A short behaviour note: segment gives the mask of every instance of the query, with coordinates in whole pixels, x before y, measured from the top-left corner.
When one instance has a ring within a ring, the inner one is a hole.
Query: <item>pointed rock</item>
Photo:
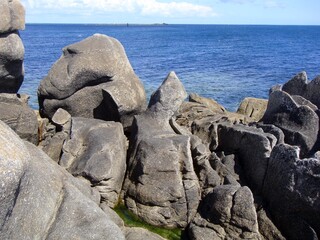
[[[136,116],[133,124],[130,145],[127,177],[124,186],[126,204],[130,210],[147,222],[154,225],[169,227],[185,227],[192,219],[196,212],[200,199],[200,185],[196,174],[194,170],[191,149],[191,136],[179,135],[170,127],[169,121],[179,107],[186,96],[186,93],[182,84],[175,74],[171,72],[163,83],[159,88],[152,96],[147,111],[140,115]]]
[[[187,94],[182,83],[181,82],[174,72],[170,72],[169,74],[162,84],[152,95],[149,103],[148,110],[152,112],[157,113],[164,117],[171,118],[174,114],[179,108],[187,96]]]

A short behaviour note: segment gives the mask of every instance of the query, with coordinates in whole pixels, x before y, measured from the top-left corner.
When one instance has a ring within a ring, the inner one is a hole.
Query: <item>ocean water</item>
[[[170,71],[175,71],[189,93],[193,92],[214,99],[232,111],[236,110],[242,99],[248,97],[268,98],[268,92],[271,86],[285,82],[301,71],[307,71],[310,80],[320,74],[320,26],[264,26],[242,25],[135,25],[124,26],[118,25],[66,25],[44,24],[27,24],[26,30],[20,32],[25,48],[25,80],[19,92],[31,95],[30,104],[34,109],[38,109],[37,96],[37,91],[39,83],[47,74],[53,63],[61,56],[63,47],[79,41],[96,33],[105,34],[117,38],[124,46],[128,57],[136,73],[143,82],[148,96],[157,89]]]

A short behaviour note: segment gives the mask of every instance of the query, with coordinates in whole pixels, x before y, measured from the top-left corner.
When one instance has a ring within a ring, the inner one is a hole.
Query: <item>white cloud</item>
[[[235,4],[233,3],[240,4],[257,4],[266,8],[283,8],[284,6],[283,2],[280,1],[282,0],[218,0],[218,1],[226,3],[230,3]]]
[[[137,0],[137,3],[140,8],[143,15],[152,15],[156,14],[158,15],[173,16],[177,15],[190,16],[199,16],[203,17],[216,15],[215,14],[211,7],[200,5],[193,4],[186,2],[174,2],[164,3],[154,0]]]
[[[273,0],[267,0],[264,2],[264,6],[267,8],[283,8],[284,6],[284,4],[280,2]]]
[[[22,0],[25,6],[29,7],[33,9],[71,9],[74,11],[77,9],[82,10],[86,10],[104,12],[132,12],[144,15],[156,15],[170,17],[192,16],[203,17],[215,16],[216,15],[211,7],[203,5],[188,3],[190,2],[162,2],[158,0]]]
[[[236,3],[240,4],[251,3],[255,1],[256,0],[220,0],[221,2],[230,3]]]

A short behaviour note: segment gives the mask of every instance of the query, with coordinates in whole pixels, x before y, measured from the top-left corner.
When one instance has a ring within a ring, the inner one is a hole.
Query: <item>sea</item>
[[[68,45],[82,40],[96,33],[104,34],[118,39],[123,45],[135,72],[143,83],[148,97],[157,89],[170,71],[175,71],[177,75],[184,85],[188,93],[196,93],[204,97],[211,98],[217,101],[231,111],[236,111],[240,103],[245,97],[268,98],[269,89],[274,85],[284,83],[301,71],[306,71],[310,80],[320,74],[320,26],[280,26],[258,25],[173,25],[169,24],[137,25],[125,24],[121,25],[65,24],[27,24],[25,30],[20,32],[25,48],[25,79],[18,93],[25,93],[31,96],[29,103],[33,109],[38,109],[37,90],[40,82],[47,74],[54,62],[58,60],[62,53],[62,48]]]

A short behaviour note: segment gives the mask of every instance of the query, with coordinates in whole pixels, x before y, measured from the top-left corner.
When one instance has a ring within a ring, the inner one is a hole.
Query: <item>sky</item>
[[[131,23],[152,24],[157,23],[180,24],[259,24],[282,25],[320,25],[320,0],[173,0],[72,0],[20,0],[26,9],[26,23],[91,23],[106,24]]]

